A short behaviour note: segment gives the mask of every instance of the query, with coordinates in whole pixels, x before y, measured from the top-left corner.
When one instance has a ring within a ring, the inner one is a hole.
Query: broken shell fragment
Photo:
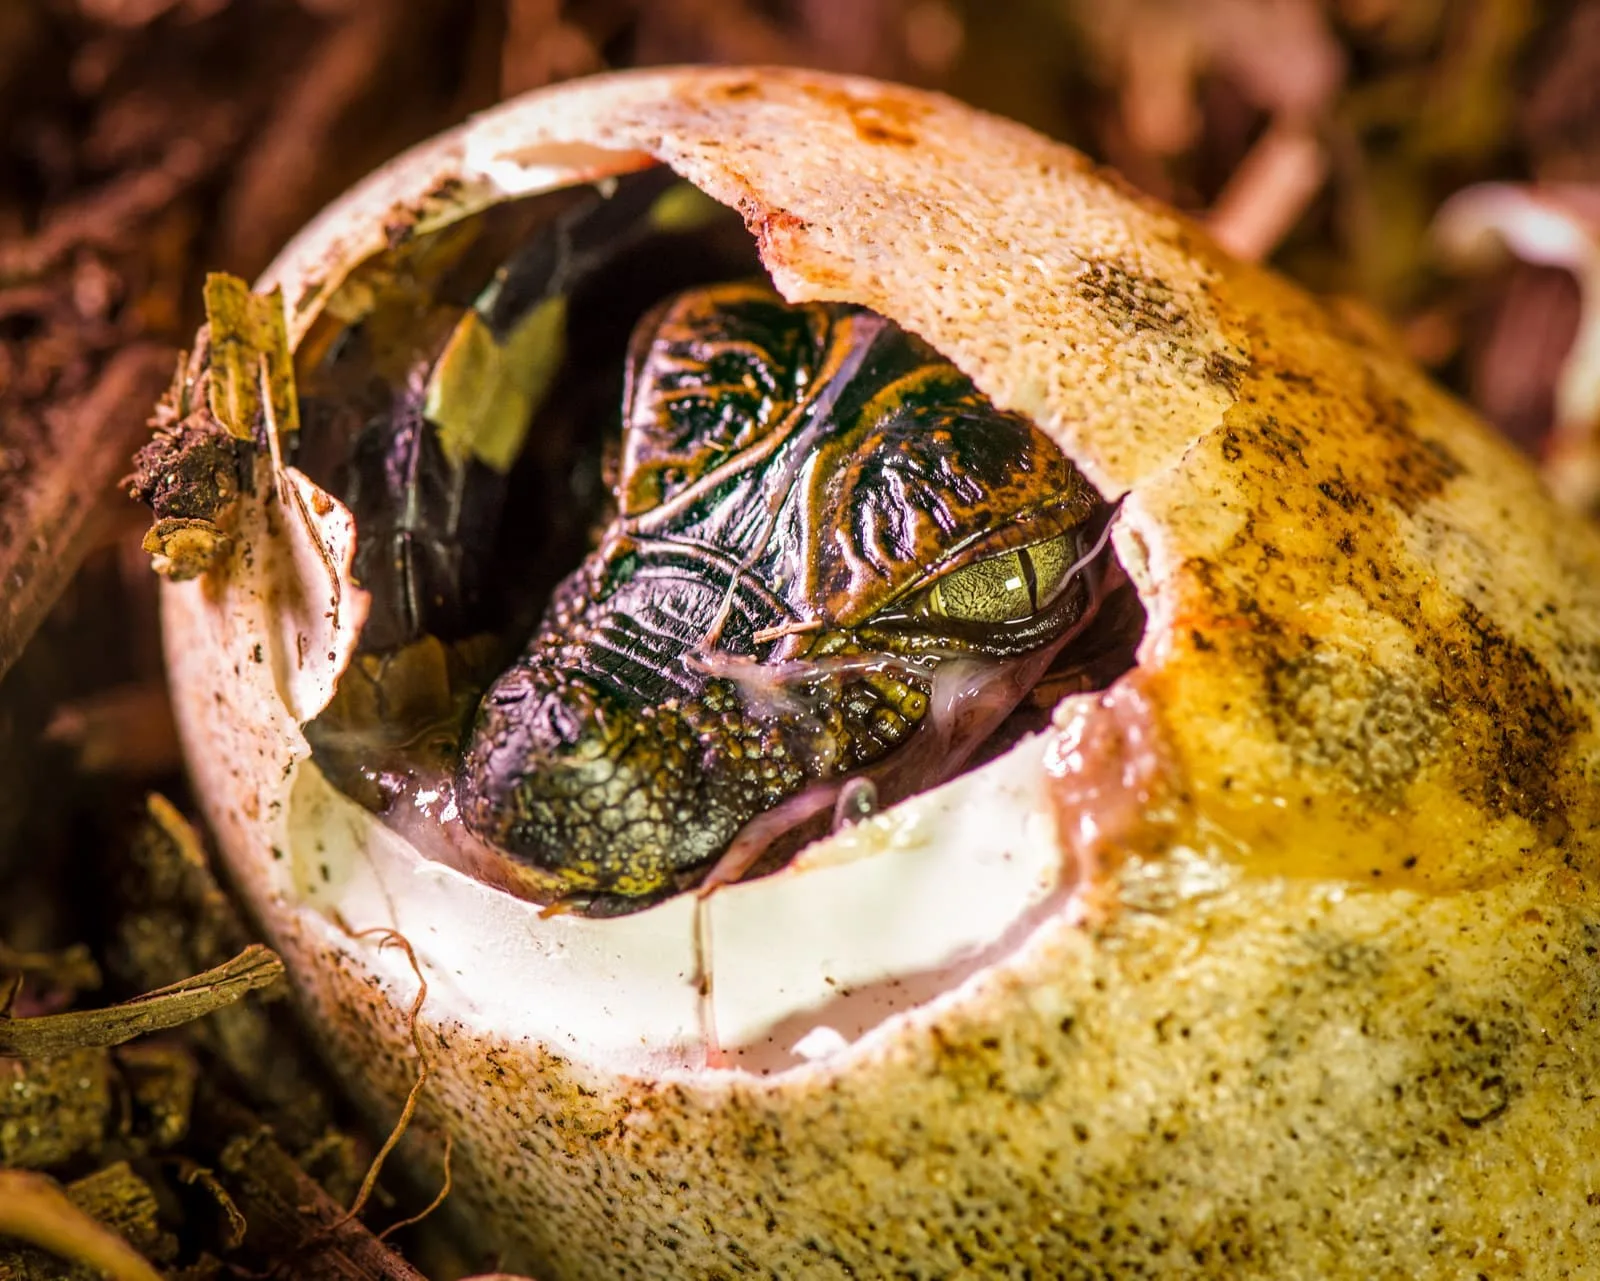
[[[451,1134],[456,1203],[518,1264],[551,1276],[954,1274],[1443,1277],[1510,1266],[1529,1276],[1574,1273],[1600,1246],[1590,1158],[1600,1127],[1585,1099],[1600,1067],[1590,938],[1596,925],[1600,540],[1554,509],[1520,459],[1412,368],[1270,273],[1229,262],[1186,222],[1033,133],[933,95],[809,72],[718,70],[647,72],[576,82],[511,102],[402,157],[335,204],[288,246],[259,286],[281,289],[298,370],[331,321],[370,315],[371,265],[499,207],[664,165],[743,218],[765,271],[786,299],[851,302],[891,319],[953,362],[997,408],[1031,419],[1117,509],[1110,537],[1149,618],[1135,666],[1104,691],[1067,697],[1051,725],[975,771],[835,832],[778,872],[611,920],[556,914],[446,866],[328,782],[305,735],[358,655],[371,598],[355,578],[360,522],[307,472],[260,451],[214,569],[164,590],[169,666],[194,781],[235,880],[288,966],[329,1059],[373,1115],[392,1116],[416,1075],[406,1017],[418,978],[372,929],[405,935],[428,986],[418,1026],[431,1071],[415,1127],[433,1163]]]

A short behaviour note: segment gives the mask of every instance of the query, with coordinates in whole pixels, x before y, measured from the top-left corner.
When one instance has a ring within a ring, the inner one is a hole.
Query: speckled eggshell
[[[1061,145],[933,94],[798,71],[699,69],[608,76],[523,97],[402,158],[308,227],[262,282],[282,285],[296,340],[354,263],[398,238],[518,194],[662,161],[743,216],[783,294],[870,305],[932,342],[1001,406],[1031,415],[1121,507],[1113,537],[1151,619],[1137,668],[1104,696],[1071,699],[1035,753],[1078,891],[1007,958],[817,1062],[765,1076],[711,1069],[619,1074],[461,1016],[436,981],[419,1028],[432,1072],[415,1128],[425,1170],[451,1132],[456,1202],[510,1263],[546,1277],[1578,1278],[1600,1267],[1600,1000],[1596,705],[1600,682],[1600,539],[1551,505],[1522,461],[1384,344],[1268,272],[1230,262],[1196,228]],[[281,483],[240,508],[235,557],[206,579],[166,589],[173,683],[195,778],[236,882],[290,966],[323,1049],[374,1117],[391,1118],[417,1071],[404,1017],[416,984],[402,960],[330,920],[282,867],[316,859],[292,792],[317,786],[298,731],[345,660],[357,619],[327,617],[350,567],[348,522],[305,499],[296,536]]]

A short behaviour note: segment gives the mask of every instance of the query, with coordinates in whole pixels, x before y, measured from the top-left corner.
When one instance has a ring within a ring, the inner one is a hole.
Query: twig
[[[33,473],[26,490],[0,514],[0,579],[7,587],[0,611],[0,675],[9,668],[91,548],[94,521],[102,509],[101,499],[126,466],[129,455],[145,435],[148,410],[170,379],[172,352],[165,345],[143,342],[126,347],[109,361],[94,388],[79,400],[51,411],[49,444],[42,450],[30,450]]]
[[[1250,261],[1264,260],[1283,240],[1326,181],[1329,165],[1324,148],[1308,127],[1276,121],[1255,144],[1231,176],[1207,217],[1208,228],[1217,241],[1236,255]]]
[[[103,1048],[118,1045],[139,1036],[185,1024],[232,1003],[249,992],[272,984],[283,974],[283,964],[276,954],[262,944],[252,944],[230,961],[175,984],[107,1008],[0,1021],[0,1057],[41,1058],[84,1048]]]

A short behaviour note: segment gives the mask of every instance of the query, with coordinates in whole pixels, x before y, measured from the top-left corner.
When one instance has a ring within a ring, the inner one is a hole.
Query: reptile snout
[[[564,892],[638,899],[676,888],[681,876],[706,866],[749,818],[795,785],[772,730],[748,723],[728,690],[713,683],[695,699],[649,702],[587,676],[549,667],[519,667],[508,673],[483,702],[474,739],[457,776],[458,803],[467,826],[529,866],[559,877]],[[740,768],[765,755],[770,769]]]

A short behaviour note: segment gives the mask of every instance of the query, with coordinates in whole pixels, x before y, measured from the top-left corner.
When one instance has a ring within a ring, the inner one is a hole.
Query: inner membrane
[[[1072,531],[1073,563],[1094,552],[1068,589],[1085,597],[1073,625],[1009,654],[985,654],[974,632],[919,649],[914,617],[930,594],[912,592],[854,628],[896,628],[899,652],[853,648],[810,654],[804,617],[764,642],[700,649],[680,661],[734,696],[746,722],[771,725],[826,721],[840,692],[868,668],[914,686],[928,709],[903,742],[859,770],[818,768],[768,807],[737,814],[720,852],[633,894],[528,855],[491,824],[463,822],[462,768],[488,690],[498,691],[550,619],[573,570],[595,559],[638,504],[640,467],[629,468],[630,340],[647,314],[700,285],[763,279],[749,238],[737,220],[661,170],[514,203],[411,243],[361,268],[300,347],[303,427],[295,462],[353,509],[360,534],[355,573],[374,600],[361,651],[329,708],[308,729],[317,762],[330,780],[433,858],[554,911],[604,915],[638,910],[682,889],[771,872],[832,827],[995,756],[1044,723],[1064,694],[1103,687],[1131,666],[1144,615],[1102,540],[1111,511],[1094,496]],[[692,472],[693,461],[667,459],[652,479],[656,509],[671,502],[672,466]],[[731,518],[759,523],[779,510],[778,500],[757,492]],[[992,557],[1027,555],[1027,537],[1001,527]],[[621,811],[603,805],[593,816],[602,848]],[[559,675],[576,667],[570,653],[553,652],[548,666]],[[772,389],[755,386],[754,413],[771,412]],[[808,466],[812,455],[796,449],[792,468]],[[724,464],[732,484],[750,470]],[[838,310],[883,326],[870,312]]]

